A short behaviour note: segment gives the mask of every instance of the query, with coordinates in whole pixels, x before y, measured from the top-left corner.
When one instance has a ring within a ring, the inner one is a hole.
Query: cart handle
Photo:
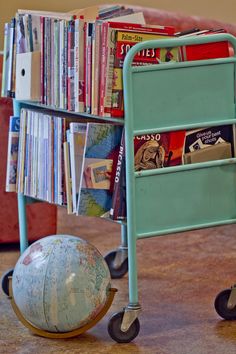
[[[124,62],[124,71],[128,70],[128,69],[132,64],[134,57],[138,52],[144,49],[157,48],[171,48],[178,47],[186,45],[192,45],[212,43],[219,42],[227,41],[233,46],[234,50],[234,57],[236,57],[236,37],[230,34],[214,34],[210,35],[198,36],[197,35],[186,38],[178,38],[180,37],[169,39],[161,39],[145,41],[134,45],[129,51],[126,56]],[[170,63],[162,63],[166,65]],[[162,65],[161,63],[157,65]],[[175,63],[178,64],[178,62]]]

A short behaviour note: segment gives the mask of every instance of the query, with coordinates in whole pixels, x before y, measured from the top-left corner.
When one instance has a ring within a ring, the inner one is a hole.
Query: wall
[[[234,0],[217,1],[213,0],[199,0],[195,1],[183,0],[179,0],[175,1],[171,0],[130,0],[125,2],[125,4],[142,5],[149,7],[159,8],[165,10],[178,12],[183,14],[196,15],[208,18],[221,20],[227,22],[236,23],[236,19],[235,15],[236,11],[236,1]],[[10,19],[15,13],[18,8],[25,9],[54,10],[55,11],[68,11],[78,7],[82,8],[87,6],[96,5],[107,3],[111,4],[113,3],[117,3],[117,1],[89,0],[68,0],[64,1],[52,0],[11,0],[6,3],[5,1],[1,0],[0,3],[0,51],[3,47],[3,33],[4,23],[9,21]]]

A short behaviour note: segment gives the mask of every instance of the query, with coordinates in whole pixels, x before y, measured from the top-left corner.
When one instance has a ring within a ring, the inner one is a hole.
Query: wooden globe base
[[[109,309],[113,301],[115,293],[118,291],[114,288],[110,288],[108,297],[104,306],[94,319],[90,321],[85,325],[79,328],[72,331],[66,332],[51,332],[40,329],[34,326],[28,321],[24,317],[16,304],[14,300],[12,289],[12,277],[9,277],[9,293],[12,307],[16,315],[22,324],[35,334],[43,337],[55,339],[56,338],[60,338],[62,339],[75,337],[85,332],[94,326],[102,319]]]

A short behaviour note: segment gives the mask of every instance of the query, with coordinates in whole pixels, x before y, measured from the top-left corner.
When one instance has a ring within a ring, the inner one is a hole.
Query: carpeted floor
[[[233,285],[236,280],[236,225],[226,226],[143,240],[138,241],[137,251],[138,257],[138,270],[139,300],[142,306],[142,312],[139,318],[141,325],[140,333],[133,343],[125,344],[117,344],[109,336],[107,332],[107,325],[110,315],[122,309],[128,302],[128,279],[127,275],[122,279],[112,281],[112,285],[118,289],[115,299],[109,312],[99,323],[85,334],[73,339],[59,340],[44,339],[31,334],[17,319],[11,307],[9,299],[0,292],[0,354],[22,354],[31,353],[38,354],[109,353],[120,354],[124,353],[167,354],[215,354],[234,353],[236,349],[236,322],[224,321],[219,318],[214,309],[214,299],[218,292]],[[97,219],[79,218],[65,215],[65,210],[59,209],[59,216],[58,233],[64,233],[78,235],[91,242],[104,254],[118,246],[120,241],[120,226],[113,223]],[[19,256],[18,248],[1,246],[0,255],[0,273],[13,266]]]

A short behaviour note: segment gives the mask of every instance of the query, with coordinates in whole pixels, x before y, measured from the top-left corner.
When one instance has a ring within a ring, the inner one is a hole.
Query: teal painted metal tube
[[[209,121],[206,116],[205,121],[206,122],[195,124],[190,124],[171,126],[167,126],[162,128],[158,128],[158,133],[168,132],[172,131],[176,131],[184,129],[189,130],[200,128],[206,128],[210,126],[212,127],[215,126],[225,125],[236,124],[236,120],[233,116],[232,118],[227,117],[226,119],[222,119],[214,122]],[[134,130],[133,132],[133,136],[140,135],[151,134],[153,133],[153,129],[147,129],[143,130]]]
[[[19,226],[20,246],[20,250],[21,254],[25,251],[28,246],[28,235],[27,228],[26,209],[26,198],[23,194],[19,193],[18,194],[18,214]]]
[[[236,158],[229,158],[231,159],[219,160],[212,161],[206,162],[196,163],[194,164],[180,165],[168,167],[163,168],[159,169],[142,170],[137,172],[135,172],[135,177],[139,178],[140,177],[159,175],[171,173],[175,173],[185,171],[190,171],[200,169],[210,168],[216,166],[225,166],[229,165],[236,164]]]
[[[200,224],[183,227],[179,227],[163,230],[159,232],[158,231],[152,232],[136,234],[138,239],[149,238],[159,236],[163,236],[165,235],[183,232],[195,230],[203,228],[207,228],[225,225],[235,224],[236,223],[236,219],[231,219],[229,220],[217,221],[209,223]]]
[[[124,65],[124,70],[130,70],[132,63],[135,54],[144,49],[155,48],[166,48],[177,47],[185,45],[192,45],[221,42],[226,41],[230,42],[234,49],[235,54],[236,52],[236,38],[229,34],[214,34],[216,35],[196,36],[192,36],[188,38],[179,38],[169,39],[153,40],[141,42],[132,47],[129,51],[125,58]],[[187,63],[171,64],[173,63],[166,64],[165,68],[172,65],[179,65],[186,66],[197,65],[196,62],[194,64],[191,62],[185,62]],[[231,59],[215,59],[220,62],[229,61],[234,61]],[[203,61],[209,63],[214,62],[211,60],[207,61]],[[233,56],[236,57],[236,54]]]
[[[121,225],[121,239],[122,245],[123,247],[127,247],[128,243],[127,236],[127,225],[123,223]]]
[[[19,116],[20,116],[21,105],[20,102],[14,99],[13,102],[13,107],[14,115]]]
[[[125,101],[124,99],[125,117],[125,138],[126,160],[126,189],[127,193],[126,197],[127,201],[127,230],[128,252],[128,263],[129,271],[128,275],[129,285],[129,305],[137,305],[138,303],[137,271],[137,263],[136,244],[137,240],[136,235],[136,224],[134,212],[135,200],[135,192],[134,185],[135,187],[134,166],[134,157],[133,134],[133,112],[132,108],[133,104],[132,89],[132,82],[131,67],[128,62],[124,67],[123,72],[124,93]]]
[[[18,193],[17,197],[18,203],[18,214],[19,230],[20,246],[20,250],[21,254],[23,253],[28,246],[28,237],[27,228],[26,209],[26,198],[23,194],[19,193]],[[14,115],[19,116],[20,116],[21,105],[20,102],[14,99],[13,102]]]

